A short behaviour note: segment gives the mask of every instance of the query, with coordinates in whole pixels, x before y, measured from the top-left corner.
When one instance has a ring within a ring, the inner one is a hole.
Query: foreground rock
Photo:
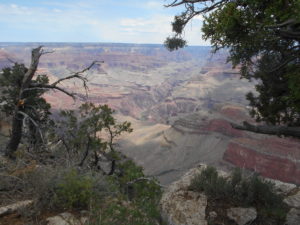
[[[56,216],[47,218],[46,220],[46,224],[49,225],[83,225],[88,224],[88,220],[87,217],[82,217],[79,219],[76,218],[73,214],[66,212],[65,212]]]
[[[295,208],[299,208],[300,210],[300,192],[299,190],[296,194],[288,196],[288,197],[284,199],[284,202],[289,206]]]
[[[170,198],[164,203],[164,207],[163,209],[168,218],[166,218],[169,224],[176,225],[184,224],[191,225],[206,225],[207,223],[205,219],[205,211],[207,204],[207,199],[205,195],[189,191],[179,190],[181,191],[176,192],[169,196]]]
[[[33,203],[33,201],[31,200],[24,200],[26,201],[22,201],[9,205],[5,206],[0,208],[0,217],[4,216],[8,214],[10,214],[27,207],[31,206]]]
[[[238,225],[244,225],[250,223],[255,220],[257,216],[257,212],[255,208],[244,208],[236,207],[238,208],[233,208],[227,209],[227,215],[230,219],[235,221]]]
[[[287,215],[286,220],[286,221],[285,225],[299,225],[300,223],[300,210],[298,209],[296,209],[292,208]]]
[[[201,165],[196,168],[191,170],[178,181],[170,185],[162,197],[161,203],[161,209],[163,218],[168,224],[173,225],[207,225],[205,211],[207,204],[207,199],[205,195],[187,190],[195,174],[199,173],[207,166]]]
[[[208,201],[206,196],[202,193],[194,192],[188,189],[194,177],[208,166],[201,164],[195,168],[190,170],[179,180],[173,183],[165,190],[160,203],[161,211],[163,220],[169,225],[207,225],[209,220],[210,222],[215,221],[219,222],[224,220],[228,222],[224,224],[237,224],[239,225],[254,224],[258,216],[257,210],[254,208],[244,208],[240,207],[230,208],[227,206],[221,209],[217,208],[210,208],[211,206]],[[300,189],[295,185],[282,182],[270,179],[267,180],[274,183],[276,192],[285,196],[286,196],[284,202],[288,205],[290,210],[287,215],[285,225],[300,225]],[[230,174],[219,170],[218,174],[226,178]],[[218,212],[225,212],[225,217],[221,214]]]

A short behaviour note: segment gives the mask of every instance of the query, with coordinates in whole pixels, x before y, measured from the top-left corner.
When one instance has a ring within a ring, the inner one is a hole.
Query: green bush
[[[145,178],[142,167],[138,166],[130,159],[118,165],[122,175],[115,175],[110,178],[112,182],[120,192],[119,196],[100,205],[100,209],[95,212],[93,216],[97,218],[95,225],[101,224],[102,225],[109,224],[132,225],[148,225],[157,224],[160,219],[159,201],[162,193],[161,188],[156,180],[151,178]]]
[[[75,208],[88,208],[91,202],[92,198],[94,198],[96,194],[94,190],[95,181],[92,177],[87,174],[80,174],[74,169],[65,174],[63,178],[58,183],[55,191],[55,195],[56,204],[64,208],[70,209]]]
[[[158,224],[156,219],[151,217],[145,213],[145,211],[133,202],[129,202],[124,199],[120,196],[118,198],[108,199],[102,204],[100,208],[96,208],[93,210],[90,225],[110,225],[114,224],[123,225],[151,225]]]
[[[277,194],[276,194],[273,183],[265,180],[257,175],[254,175],[247,177],[242,176],[241,170],[234,170],[232,174],[227,178],[218,175],[218,173],[216,169],[212,167],[207,167],[191,181],[190,189],[194,191],[204,192],[208,197],[212,201],[216,200],[225,202],[237,206],[247,207],[252,206],[256,208],[261,217],[271,217],[282,221],[285,217],[287,209],[283,201],[283,197]]]

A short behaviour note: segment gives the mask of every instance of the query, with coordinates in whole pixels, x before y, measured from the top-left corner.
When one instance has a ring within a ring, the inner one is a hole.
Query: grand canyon
[[[80,84],[72,82],[66,83],[65,87],[77,93],[78,97],[75,101],[68,96],[57,92],[50,92],[45,95],[46,100],[51,103],[53,112],[58,109],[67,108],[71,109],[83,102],[88,101],[98,104],[107,104],[116,111],[115,115],[119,121],[128,121],[132,123],[134,131],[118,139],[117,148],[145,168],[146,174],[157,177],[162,184],[168,184],[177,179],[190,169],[201,163],[213,165],[224,170],[230,170],[236,166],[249,171],[255,171],[263,176],[300,185],[300,142],[295,139],[264,135],[233,129],[229,122],[240,123],[244,121],[255,123],[248,113],[247,102],[244,95],[250,91],[255,92],[254,87],[255,81],[241,80],[237,69],[232,69],[231,65],[226,63],[227,52],[225,50],[212,55],[210,47],[190,47],[169,53],[162,45],[115,44],[87,43],[0,43],[0,68],[8,66],[15,62],[29,64],[31,49],[39,45],[43,45],[45,49],[53,52],[42,57],[38,70],[39,74],[47,74],[52,81],[72,72],[81,70],[95,60],[105,61],[88,72],[89,90],[87,94]],[[4,129],[5,119],[3,119],[1,128]]]

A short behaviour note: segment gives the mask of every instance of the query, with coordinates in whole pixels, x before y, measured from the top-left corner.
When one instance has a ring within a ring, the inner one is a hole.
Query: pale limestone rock
[[[300,208],[300,192],[299,190],[296,194],[292,195],[289,196],[284,199],[284,202],[289,206],[293,208]]]
[[[0,217],[14,212],[23,208],[28,207],[33,204],[33,201],[31,200],[24,200],[26,201],[22,201],[9,205],[5,206],[0,208]]]
[[[82,217],[81,216],[80,221],[82,225],[87,224],[88,224],[89,220],[88,217]]]
[[[287,195],[296,189],[298,187],[294,184],[289,183],[285,183],[281,181],[268,178],[264,178],[264,179],[273,183],[274,183],[275,187],[275,191],[279,194]]]
[[[235,207],[237,208],[233,208],[227,209],[227,216],[231,219],[235,221],[238,225],[244,225],[255,220],[257,216],[257,213],[255,208],[245,208]]]
[[[200,193],[189,191],[188,188],[194,176],[202,171],[206,166],[204,165],[200,165],[196,168],[192,169],[185,174],[180,180],[173,183],[168,188],[164,193],[161,200],[160,204],[163,218],[167,221],[169,225],[207,225],[207,221],[205,219],[205,211],[207,204],[207,200],[206,196]]]
[[[207,203],[207,200],[205,195],[196,192],[180,190],[181,191],[175,192],[171,195],[171,199],[164,199],[167,201],[162,201],[162,210],[167,220],[170,225],[207,225],[205,218],[205,211]]]
[[[217,217],[218,216],[216,212],[215,211],[211,211],[210,213],[209,211],[209,219],[211,220],[215,220]]]
[[[299,225],[300,223],[300,210],[298,209],[292,208],[288,213],[286,218],[286,222],[285,225]]]
[[[53,217],[50,217],[46,219],[46,224],[49,225],[83,225],[88,222],[87,218],[83,218],[83,216],[81,219],[77,219],[73,214],[66,212]]]

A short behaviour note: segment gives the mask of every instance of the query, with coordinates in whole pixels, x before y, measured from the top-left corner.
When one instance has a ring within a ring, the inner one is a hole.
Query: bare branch
[[[164,6],[167,7],[175,7],[180,5],[184,5],[186,9],[185,12],[179,17],[183,17],[184,16],[183,20],[182,29],[184,29],[187,24],[196,16],[202,14],[204,14],[213,10],[228,2],[230,0],[220,0],[215,2],[214,0],[182,0],[180,1],[176,0],[171,3],[172,4],[166,5]],[[196,8],[199,10],[197,10],[195,9],[195,4],[197,4],[200,6]],[[180,35],[178,34],[177,34],[175,35]]]
[[[87,71],[91,69],[94,65],[99,63],[103,63],[105,61],[93,61],[88,67],[82,70],[83,71],[75,72],[75,73],[68,76],[60,79],[53,83],[51,84],[55,86],[61,82],[65,80],[71,79],[73,78],[77,78],[85,82],[88,80],[84,77],[82,77],[82,74]]]
[[[279,70],[292,61],[298,58],[298,56],[291,56],[291,57],[282,62],[270,71],[266,71],[270,73],[271,73],[275,72]]]
[[[44,51],[42,48],[42,55],[51,54],[55,52],[54,50],[50,51]]]
[[[55,89],[64,93],[69,96],[73,98],[74,102],[75,101],[76,93],[71,93],[68,91],[58,86],[57,85],[63,81],[68,80],[75,78],[81,80],[83,83],[85,90],[87,91],[88,88],[86,82],[87,84],[88,79],[87,78],[82,76],[82,74],[89,70],[95,65],[99,63],[103,63],[103,61],[93,61],[89,66],[80,71],[58,80],[49,85],[50,84],[29,84],[31,85],[27,88],[25,88],[22,90],[22,94],[26,91],[35,90],[39,90],[37,89],[43,90],[43,89],[47,90],[51,89]],[[50,53],[52,52],[42,52],[42,54]]]
[[[227,0],[220,0],[216,2],[213,0],[182,0],[180,1],[176,0],[171,3],[167,5],[164,6],[167,7],[175,7],[181,5],[185,5],[187,9],[191,10],[191,12],[197,13],[194,15],[197,15],[201,13],[205,13],[215,9],[216,8],[225,3],[229,1]],[[201,10],[197,11],[195,9],[194,4],[197,4],[195,3],[201,4],[204,6]],[[211,3],[211,5],[207,7],[207,3]]]
[[[248,131],[256,133],[267,134],[272,135],[276,135],[280,136],[281,135],[293,137],[298,138],[300,138],[300,127],[292,127],[282,126],[278,126],[256,125],[249,124],[248,122],[244,121],[242,125],[231,123],[231,126],[236,129]]]
[[[29,86],[32,79],[37,69],[39,62],[39,60],[42,54],[43,54],[42,47],[44,46],[39,46],[39,47],[32,50],[32,53],[31,62],[30,66],[28,70],[24,76],[22,83],[22,85],[21,90],[27,88]]]
[[[185,0],[177,1],[179,0],[174,0],[173,2],[167,5],[164,6],[167,7],[174,7],[185,4],[190,3],[194,4],[195,3],[203,3],[207,1],[208,0]]]
[[[11,59],[7,57],[6,58],[7,60],[12,63],[15,64],[18,62],[14,61]]]
[[[69,96],[73,98],[74,101],[75,99],[76,93],[71,93],[64,89],[63,88],[52,85],[42,84],[31,84],[31,87],[29,88],[24,89],[23,92],[33,90],[37,89],[36,90],[40,89],[43,90],[43,89],[47,90],[51,89],[55,89],[64,93]]]
[[[279,24],[272,25],[270,26],[265,26],[268,28],[279,28],[294,24],[295,22],[296,24],[296,20],[294,19],[289,19]]]
[[[44,143],[44,139],[40,128],[36,122],[27,114],[22,111],[18,111],[19,114],[23,115],[25,119],[27,118],[35,125],[38,130],[41,137],[43,143]]]
[[[91,138],[90,139],[89,135],[86,136],[88,136],[88,140],[86,145],[86,149],[82,159],[78,166],[81,167],[82,167],[87,157],[90,150]]]

